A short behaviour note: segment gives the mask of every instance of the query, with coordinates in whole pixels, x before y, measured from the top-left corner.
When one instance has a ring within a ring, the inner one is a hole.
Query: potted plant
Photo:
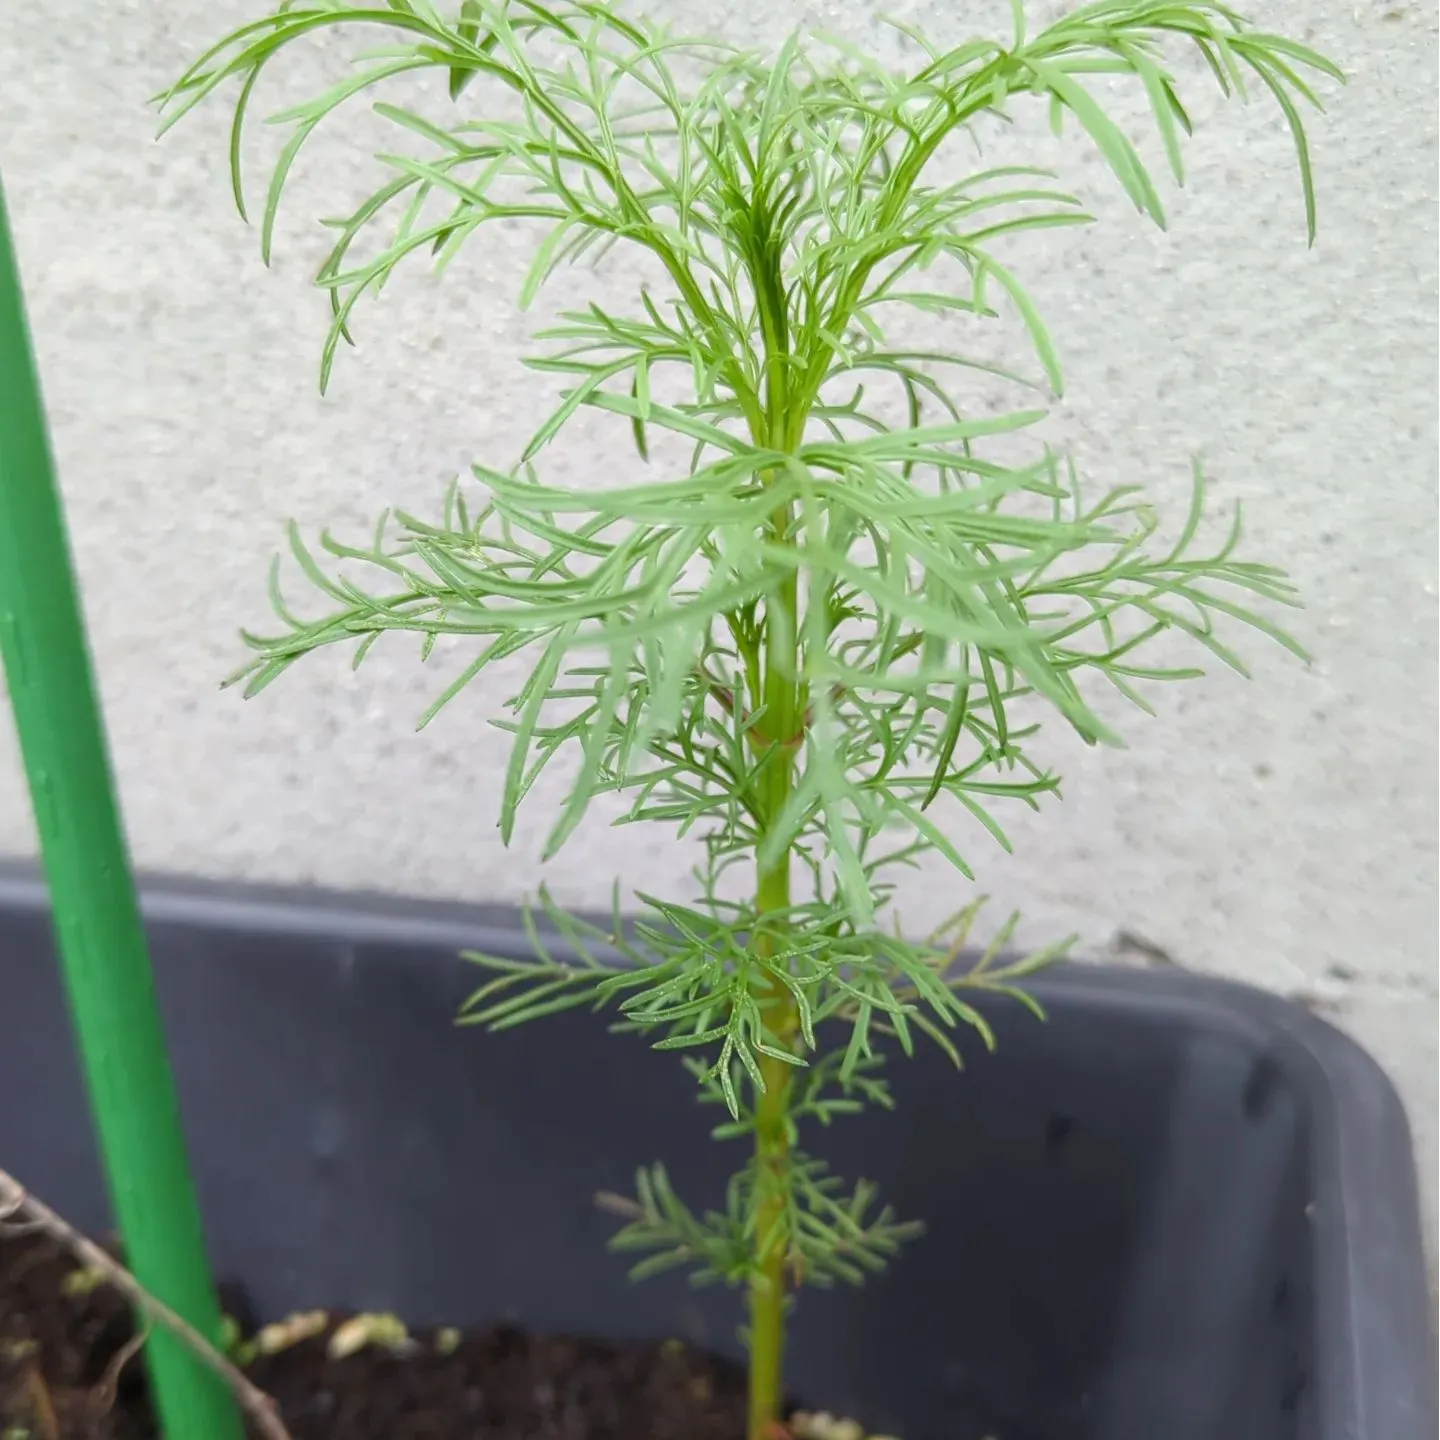
[[[979,903],[920,941],[893,922],[895,874],[932,852],[968,881],[971,836],[1004,838],[1005,805],[1040,806],[1060,785],[1044,756],[1042,721],[1059,721],[1095,745],[1118,739],[1094,698],[1096,682],[1144,711],[1154,683],[1199,677],[1196,657],[1243,669],[1228,632],[1249,629],[1301,656],[1272,613],[1296,598],[1281,570],[1246,557],[1236,512],[1213,539],[1202,475],[1172,531],[1131,484],[1082,488],[1082,468],[1045,443],[1043,404],[1029,396],[998,413],[965,387],[977,368],[1021,393],[1028,382],[980,360],[971,339],[995,319],[1022,325],[1050,391],[1061,389],[1061,364],[1038,311],[1004,257],[1008,235],[1086,223],[1082,204],[1040,168],[971,166],[954,143],[1035,104],[1086,135],[1137,209],[1163,225],[1163,201],[1137,146],[1106,112],[1097,76],[1140,88],[1176,181],[1190,121],[1167,52],[1188,49],[1226,96],[1263,96],[1293,136],[1308,234],[1316,214],[1302,111],[1340,71],[1327,59],[1216,4],[1102,0],[1034,30],[1017,0],[1011,36],[945,44],[900,25],[911,58],[897,69],[839,43],[799,35],[765,58],[712,41],[676,37],[618,4],[467,0],[452,17],[424,0],[299,0],[241,28],[206,51],[163,98],[167,126],[217,94],[232,96],[234,197],[246,214],[240,159],[250,97],[268,63],[307,37],[374,40],[348,78],[275,118],[289,129],[259,216],[264,257],[294,160],[319,124],[413,70],[449,89],[450,113],[374,101],[390,132],[376,189],[343,221],[317,278],[333,304],[320,383],[360,325],[360,305],[404,262],[447,263],[492,221],[534,227],[523,307],[562,269],[625,247],[649,268],[624,311],[587,302],[540,331],[530,366],[556,390],[522,454],[478,463],[429,520],[394,511],[367,541],[288,539],[313,603],[292,605],[275,570],[271,590],[279,627],[245,635],[252,658],[234,678],[254,695],[312,650],[353,645],[356,665],[391,631],[418,635],[422,659],[463,651],[421,724],[518,656],[525,678],[494,720],[514,737],[498,806],[506,840],[535,781],[564,755],[577,767],[544,849],[553,858],[597,802],[702,842],[697,896],[684,902],[641,893],[604,921],[568,914],[542,890],[524,942],[470,948],[485,975],[463,1015],[500,1036],[529,1021],[592,1008],[683,1065],[732,1161],[723,1198],[682,1199],[663,1158],[639,1170],[633,1195],[601,1197],[640,1276],[679,1268],[744,1290],[746,1440],[861,1429],[794,1417],[785,1371],[788,1319],[801,1288],[867,1281],[920,1232],[958,1217],[895,1213],[867,1180],[844,1178],[810,1147],[823,1126],[896,1103],[899,1054],[930,1067],[1023,1033],[997,1000],[1065,1011],[1066,989],[1035,978],[1068,944],[1015,956],[1004,924],[977,957],[968,947]],[[564,488],[544,478],[547,447],[582,413],[611,417],[620,442],[596,483]],[[741,1424],[724,1371],[700,1373],[693,1414],[656,1421],[656,1436]],[[578,1411],[544,1434],[612,1433]],[[1046,1145],[1063,1146],[1074,1117],[1049,1115]],[[414,1349],[413,1336],[380,1326],[376,1345]],[[1142,1412],[1110,1398],[1113,1434]]]
[[[1176,632],[1240,669],[1219,628],[1239,623],[1301,651],[1263,612],[1294,597],[1280,570],[1241,557],[1238,518],[1218,547],[1205,545],[1202,479],[1179,537],[1159,540],[1156,515],[1132,486],[1083,496],[1075,468],[1030,435],[1043,411],[977,412],[959,384],[974,356],[950,347],[920,353],[891,337],[905,312],[977,322],[1003,297],[1024,322],[1052,390],[1061,368],[1038,312],[1000,255],[1007,233],[1084,223],[1085,211],[1042,170],[944,171],[936,158],[947,140],[1034,98],[1086,132],[1138,209],[1163,224],[1162,202],[1143,161],[1086,83],[1098,71],[1143,85],[1176,180],[1188,118],[1160,45],[1176,39],[1201,53],[1224,92],[1269,91],[1295,139],[1311,238],[1315,209],[1300,104],[1318,104],[1309,77],[1342,78],[1333,64],[1301,44],[1254,30],[1219,5],[1092,4],[1033,35],[1018,4],[1013,38],[941,49],[916,32],[908,71],[797,38],[764,60],[710,41],[684,41],[616,6],[466,2],[455,19],[418,0],[363,7],[331,1],[284,6],[210,48],[166,96],[172,123],[223,86],[237,86],[231,160],[237,204],[246,209],[239,160],[248,99],[265,66],[294,41],[342,26],[377,26],[383,44],[340,83],[283,114],[291,129],[264,201],[264,257],[292,162],[322,120],[401,73],[439,70],[462,117],[445,124],[377,99],[405,152],[381,156],[381,184],[343,223],[318,279],[333,301],[321,386],[362,300],[416,254],[443,264],[490,222],[530,222],[538,234],[520,305],[563,267],[621,245],[641,251],[655,273],[624,314],[589,304],[543,332],[535,368],[564,387],[517,462],[477,464],[434,522],[399,515],[359,546],[323,536],[319,557],[292,528],[291,551],[325,604],[302,619],[273,584],[280,633],[249,636],[248,695],[323,645],[354,645],[357,664],[387,632],[468,639],[475,651],[421,719],[423,724],[501,661],[523,653],[530,671],[500,721],[514,736],[499,812],[507,842],[523,797],[555,757],[578,749],[580,768],[544,849],[553,858],[599,796],[625,797],[624,822],[668,824],[703,841],[700,898],[685,905],[640,893],[641,919],[599,930],[540,900],[571,956],[472,957],[494,972],[465,1008],[493,1029],[596,1003],[659,1049],[682,1052],[702,1097],[723,1111],[714,1138],[748,1144],[719,1211],[700,1213],[673,1193],[662,1165],[640,1173],[615,1244],[642,1253],[637,1276],[680,1264],[748,1291],[748,1440],[769,1440],[782,1417],[785,1314],[799,1285],[862,1281],[915,1230],[800,1146],[802,1125],[889,1100],[881,1043],[953,1045],[956,1027],[989,1028],[969,997],[980,990],[1027,998],[1019,983],[1065,947],[1002,962],[1006,929],[976,964],[956,967],[976,907],[919,944],[881,924],[896,867],[934,850],[970,879],[953,815],[967,813],[1003,842],[1002,802],[1036,803],[1059,785],[1034,746],[1044,706],[1094,744],[1115,738],[1081,687],[1093,674],[1145,709],[1144,686],[1200,673],[1151,656],[1151,642]],[[540,476],[546,446],[583,407],[616,416],[634,445],[615,482],[564,490]],[[986,457],[987,439],[1022,434],[1031,449],[1018,465]],[[689,448],[675,469],[650,461],[652,436]],[[618,944],[631,964],[618,970],[593,951]]]

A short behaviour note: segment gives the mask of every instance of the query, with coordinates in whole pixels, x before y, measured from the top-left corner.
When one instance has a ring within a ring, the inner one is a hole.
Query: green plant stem
[[[750,1289],[749,1440],[766,1440],[778,1418],[782,1395],[789,1239],[786,1231],[792,1065],[763,1055],[758,1062],[764,1084],[755,1108],[755,1141],[759,1195],[755,1232],[756,1266]],[[789,1045],[797,1027],[796,1005],[784,988],[773,982],[768,995],[769,1027],[778,1039]],[[761,875],[758,894],[762,908],[784,910],[789,904],[789,853],[775,867]]]
[[[790,1238],[787,1231],[793,1065],[764,1054],[758,1060],[763,1085],[756,1096],[755,1125],[757,1208],[754,1240],[756,1264],[750,1287],[750,1346],[748,1440],[768,1440],[778,1420],[782,1396]],[[802,725],[798,676],[798,586],[793,574],[782,586],[767,617],[764,728],[769,747],[763,785],[765,820],[773,824],[783,811],[790,795]],[[761,956],[774,956],[779,930],[791,905],[789,849],[767,865],[757,865],[757,914],[766,927],[756,941]],[[787,1052],[793,1047],[799,1026],[796,1005],[790,993],[779,981],[771,980],[761,995],[772,1040]],[[780,543],[788,543],[789,511],[775,516],[770,529]]]

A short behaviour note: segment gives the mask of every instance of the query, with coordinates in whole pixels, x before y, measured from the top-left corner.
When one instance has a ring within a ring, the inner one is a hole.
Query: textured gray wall
[[[1204,455],[1218,500],[1245,500],[1256,551],[1289,565],[1309,600],[1297,630],[1318,658],[1310,669],[1251,644],[1257,682],[1222,674],[1159,697],[1159,718],[1132,717],[1128,751],[1093,754],[1057,735],[1052,756],[1068,778],[1064,804],[1015,821],[1013,858],[968,841],[997,908],[1022,907],[1033,938],[1077,928],[1092,951],[1136,954],[1127,932],[1164,949],[1176,964],[1246,978],[1320,1003],[1375,1051],[1407,1095],[1428,1181],[1436,1162],[1436,18],[1424,0],[1275,0],[1264,20],[1338,57],[1354,77],[1314,128],[1322,236],[1307,253],[1291,159],[1273,109],[1199,102],[1187,190],[1168,194],[1170,234],[1148,230],[1080,145],[1037,140],[1102,218],[1099,227],[1015,250],[1058,340],[1070,383],[1053,425],[1098,482],[1145,479],[1168,504],[1182,504],[1191,453]],[[221,106],[156,145],[145,101],[224,27],[257,14],[257,0],[58,0],[0,8],[0,151],[133,846],[146,867],[494,899],[530,891],[546,797],[508,854],[495,832],[496,770],[505,741],[483,723],[498,695],[476,693],[418,738],[411,723],[439,682],[400,644],[352,678],[340,655],[316,658],[249,706],[214,684],[237,660],[236,625],[264,619],[263,573],[284,521],[361,525],[392,500],[422,512],[469,457],[509,462],[524,439],[536,381],[517,365],[528,327],[510,303],[525,262],[526,236],[496,233],[437,285],[413,271],[359,317],[360,353],[343,355],[329,399],[314,383],[325,303],[306,283],[320,252],[315,216],[341,212],[371,165],[338,131],[303,166],[270,274],[230,205]],[[633,883],[684,894],[691,855],[667,835],[611,831],[595,819],[548,876],[562,900],[602,901],[618,865]],[[817,20],[880,45],[869,5],[732,0],[722,23],[733,37],[774,37],[796,22]],[[0,851],[29,852],[33,835],[9,731],[0,731]],[[955,881],[932,871],[903,897],[913,924],[963,899]],[[334,61],[320,51],[260,96],[266,114]],[[957,39],[956,7],[904,0],[892,10]],[[587,281],[625,302],[624,272]],[[594,433],[624,463],[624,432]],[[983,12],[1005,33],[1000,3]],[[709,8],[686,0],[691,25]]]

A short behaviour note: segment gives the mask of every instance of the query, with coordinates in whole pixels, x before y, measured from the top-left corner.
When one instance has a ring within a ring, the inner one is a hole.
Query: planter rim
[[[528,945],[519,923],[520,906],[324,888],[146,872],[136,878],[146,922],[169,926],[202,926],[236,934],[275,933],[355,945],[397,943],[441,949],[510,951]],[[1410,1134],[1403,1106],[1385,1071],[1366,1050],[1331,1023],[1291,998],[1232,977],[1203,973],[1172,965],[1124,965],[1081,959],[1059,960],[1025,983],[1037,998],[1082,996],[1108,1009],[1158,1011],[1175,1020],[1200,1015],[1239,1038],[1283,1046],[1289,1057],[1303,1054],[1319,1064],[1325,1090],[1335,1091],[1337,1077],[1364,1090],[1366,1100],[1394,1113]],[[39,913],[50,909],[48,889],[36,863],[0,858],[0,910]],[[569,948],[558,938],[553,948],[563,954]]]

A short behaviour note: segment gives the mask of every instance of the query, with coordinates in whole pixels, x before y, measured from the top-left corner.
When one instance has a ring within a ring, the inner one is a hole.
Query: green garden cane
[[[140,1283],[208,1338],[219,1338],[220,1314],[207,1262],[129,861],[123,839],[22,301],[3,194],[0,188],[0,648],[42,848],[65,984],[107,1178],[129,1265]],[[243,1431],[228,1389],[171,1336],[156,1330],[145,1345],[159,1417],[167,1440],[240,1440]]]

